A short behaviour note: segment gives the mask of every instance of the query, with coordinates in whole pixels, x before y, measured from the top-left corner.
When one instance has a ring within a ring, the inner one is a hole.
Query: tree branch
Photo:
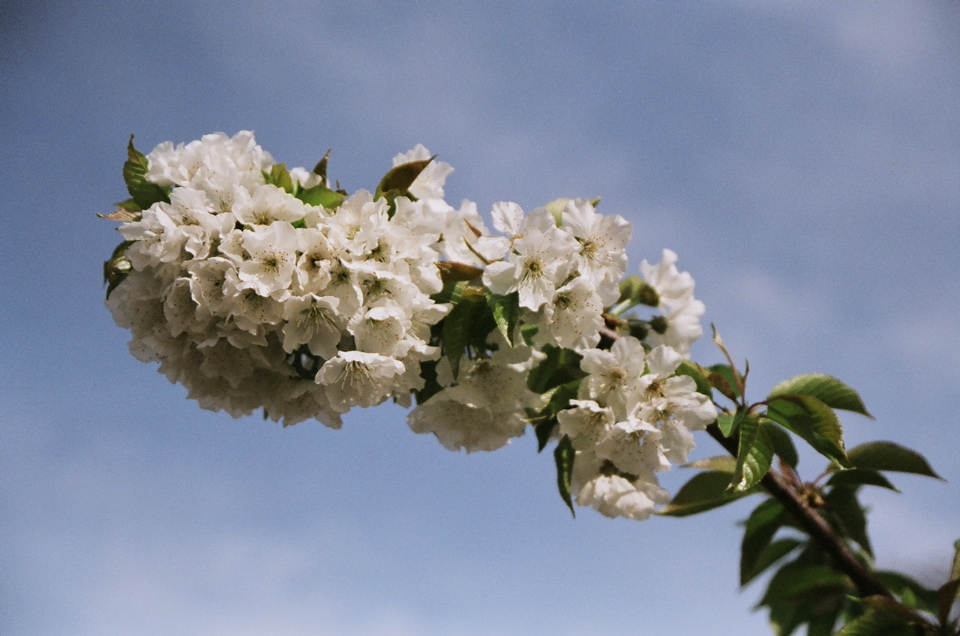
[[[821,545],[831,555],[837,568],[851,578],[862,597],[879,595],[896,600],[889,589],[878,580],[871,570],[856,557],[847,544],[821,516],[788,485],[782,476],[770,469],[760,482],[764,488],[788,510],[807,533]],[[716,423],[712,423],[706,431],[731,454],[737,457],[738,443],[736,437],[726,438]]]
[[[771,469],[760,481],[763,486],[796,520],[803,529],[829,553],[837,569],[851,578],[861,597],[881,596],[889,599],[912,614],[917,614],[904,606],[883,583],[879,581],[870,568],[860,561],[847,544],[825,520],[802,498],[796,493],[781,475]],[[739,441],[737,436],[726,438],[715,422],[707,427],[707,432],[735,458],[738,454]],[[601,340],[611,343],[620,338],[620,334],[616,331],[617,323],[613,318],[600,330]],[[922,617],[917,616],[920,621],[927,623]]]

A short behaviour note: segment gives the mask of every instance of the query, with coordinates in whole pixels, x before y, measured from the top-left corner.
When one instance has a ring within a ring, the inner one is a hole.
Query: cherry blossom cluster
[[[326,159],[312,171],[277,164],[248,131],[229,137],[219,132],[187,144],[162,143],[147,155],[131,152],[124,174],[134,198],[108,218],[124,221],[118,230],[125,240],[107,263],[108,306],[117,324],[131,331],[130,351],[141,361],[159,363],[159,370],[207,409],[225,411],[237,417],[262,409],[265,415],[287,425],[313,418],[337,429],[350,408],[375,406],[389,399],[413,408],[407,420],[414,432],[434,434],[446,449],[471,451],[500,449],[536,421],[553,423],[548,436],[573,446],[572,490],[576,501],[608,515],[642,519],[668,498],[655,474],[685,460],[693,444],[692,433],[716,418],[714,406],[678,368],[701,333],[702,303],[693,297],[693,279],[676,268],[677,255],[665,249],[659,265],[641,264],[647,301],[661,313],[646,322],[617,319],[637,301],[621,289],[631,225],[620,216],[598,214],[593,203],[584,199],[560,200],[526,214],[515,202],[493,205],[491,233],[471,201],[454,208],[444,201],[443,185],[452,167],[434,160],[422,145],[398,157],[376,191],[332,189],[326,177]]]
[[[400,198],[391,217],[386,202],[361,189],[333,210],[307,204],[265,178],[274,163],[247,132],[230,138],[219,133],[185,145],[160,144],[148,157],[147,180],[170,189],[168,202],[158,202],[119,229],[130,244],[125,252],[133,271],[107,301],[117,323],[132,330],[131,349],[140,360],[157,361],[169,380],[181,383],[203,407],[242,416],[262,407],[270,417],[292,424],[312,417],[338,428],[341,415],[354,406],[371,407],[392,396],[409,402],[410,391],[420,386],[420,361],[437,358],[440,349],[430,344],[430,329],[450,308],[429,298],[443,288],[436,264],[444,215],[427,214],[423,203]],[[443,193],[431,180],[442,181],[443,164],[436,164],[416,191],[426,197]],[[296,168],[290,174],[303,187],[315,186],[321,177]]]
[[[583,359],[581,366],[588,374],[580,384],[579,399],[571,401],[572,408],[558,412],[560,434],[568,436],[576,450],[572,488],[578,504],[592,506],[604,515],[646,519],[657,505],[669,503],[670,495],[659,486],[655,473],[667,470],[674,464],[684,463],[695,444],[691,431],[702,430],[716,418],[716,409],[708,397],[697,392],[696,382],[689,376],[674,374],[684,358],[675,350],[665,345],[656,346],[648,353],[636,338],[628,336],[616,341],[609,350],[591,349],[582,351]]]

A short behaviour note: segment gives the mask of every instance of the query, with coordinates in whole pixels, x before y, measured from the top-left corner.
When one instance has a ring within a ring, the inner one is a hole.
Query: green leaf
[[[749,569],[745,569],[741,566],[741,585],[747,585],[754,579],[797,548],[803,545],[802,541],[796,538],[788,537],[773,541],[764,547],[756,557]]]
[[[896,603],[893,599],[877,596],[861,599],[868,608],[866,612],[848,623],[834,636],[915,636],[919,633],[915,626],[921,623],[920,618]]]
[[[771,469],[774,452],[772,443],[759,418],[755,416],[747,416],[743,418],[741,423],[736,468],[730,484],[735,491],[742,492],[750,489],[757,485],[763,477]]]
[[[300,191],[296,194],[296,198],[309,205],[323,207],[330,210],[335,210],[340,206],[346,196],[331,189],[325,185],[320,184]]]
[[[960,589],[960,580],[955,579],[945,584],[938,589],[939,605],[939,615],[941,624],[946,624],[949,619],[950,611],[957,599]]]
[[[857,392],[836,378],[823,374],[804,374],[787,380],[776,385],[770,393],[767,400],[784,395],[807,395],[815,397],[831,408],[856,412],[872,418]]]
[[[267,184],[272,184],[280,188],[289,193],[294,192],[294,184],[290,175],[284,163],[279,163],[272,166],[269,172],[264,171],[264,177]]]
[[[572,350],[548,345],[543,348],[546,357],[529,372],[527,380],[528,389],[536,393],[545,393],[553,388],[572,381],[580,379],[586,375],[580,368],[581,355]]]
[[[824,499],[828,513],[835,519],[839,526],[838,530],[840,535],[848,538],[859,544],[868,555],[873,556],[872,550],[866,528],[866,517],[864,511],[857,498],[855,488],[844,486],[836,486],[824,495]]]
[[[517,323],[521,314],[519,304],[519,299],[518,292],[514,292],[507,295],[497,295],[492,293],[488,295],[488,301],[495,321],[499,330],[506,340],[511,346],[515,345],[513,337]]]
[[[486,293],[476,288],[468,288],[468,291],[476,289],[478,290],[476,306],[470,324],[468,335],[468,346],[473,348],[477,352],[485,352],[489,350],[488,341],[491,333],[497,329],[492,313],[486,301]]]
[[[789,636],[802,624],[808,619],[806,615],[805,609],[798,605],[785,603],[770,606],[769,620],[775,636]]]
[[[804,561],[802,554],[797,560],[783,566],[772,578],[767,587],[767,594],[758,606],[769,606],[771,624],[777,636],[789,636],[802,624],[807,623],[807,636],[826,636],[830,634],[838,616],[847,604],[846,594],[852,591],[852,587],[847,587],[842,576],[831,581],[818,575],[824,571],[829,572],[828,566],[812,566]]]
[[[851,585],[848,578],[828,565],[800,563],[795,561],[782,566],[772,578],[759,605],[768,605],[784,601],[808,601],[828,594],[847,591]]]
[[[859,445],[850,450],[848,454],[851,466],[875,470],[910,473],[942,479],[932,468],[923,456],[915,451],[889,441],[876,441]]]
[[[954,558],[951,569],[950,580],[956,580],[960,579],[960,540],[958,540],[954,543],[954,547],[955,553]]]
[[[458,304],[445,318],[443,324],[443,337],[442,346],[443,354],[450,362],[454,377],[458,377],[460,360],[464,353],[467,342],[466,326],[469,321],[467,309]]]
[[[646,341],[651,327],[651,323],[631,317],[624,319],[620,319],[620,325],[622,326],[625,322],[627,326],[627,334],[641,341]]]
[[[950,575],[950,580],[938,590],[938,614],[941,625],[946,625],[952,608],[960,594],[960,539],[954,543],[955,553]]]
[[[843,486],[856,487],[864,485],[878,486],[892,490],[896,492],[900,492],[889,480],[879,472],[873,470],[857,468],[852,468],[838,471],[834,473],[826,483],[832,486]]]
[[[925,611],[935,614],[937,609],[938,601],[938,596],[936,591],[927,588],[914,579],[899,572],[891,571],[875,571],[876,578],[892,592],[899,597],[904,604],[911,609]]]
[[[841,425],[833,410],[817,398],[809,395],[780,395],[769,401],[767,415],[806,441],[816,450],[827,457],[836,460],[841,466],[848,466],[849,464],[844,448]]]
[[[958,540],[954,543],[954,547],[955,553],[954,558],[951,569],[950,580],[956,580],[960,579],[960,540]]]
[[[826,599],[821,600],[813,615],[808,622],[806,636],[831,636],[834,632],[834,627],[840,614],[844,607],[845,603],[845,597],[838,595],[834,595]]]
[[[322,178],[323,183],[328,183],[327,177],[327,173],[328,163],[331,151],[329,148],[324,156],[315,166],[312,171],[312,173],[316,174]]]
[[[792,468],[796,469],[799,461],[799,456],[789,433],[778,424],[766,418],[762,418],[766,432],[769,436],[775,452],[777,456]]]
[[[696,475],[685,484],[677,493],[669,505],[657,512],[661,515],[679,517],[692,515],[725,505],[748,495],[756,493],[756,489],[744,492],[729,491],[727,487],[730,482],[731,473],[723,471],[706,471]]]
[[[730,400],[735,401],[741,397],[736,376],[730,366],[725,364],[715,364],[708,368],[710,372],[707,377],[710,384]]]
[[[911,624],[895,616],[879,613],[869,613],[861,616],[848,623],[839,631],[833,636],[917,636],[918,632]]]
[[[552,416],[556,416],[561,411],[570,407],[570,401],[577,398],[579,387],[582,380],[579,379],[560,385],[553,390],[548,401],[547,408],[548,413]]]
[[[712,388],[707,378],[707,374],[698,364],[684,360],[680,365],[674,374],[684,376],[688,376],[694,379],[698,392],[711,398],[713,397]]]
[[[566,504],[575,518],[575,511],[573,506],[571,490],[572,488],[572,474],[575,456],[575,450],[569,437],[565,435],[561,440],[554,452],[555,461],[557,470],[557,483],[560,494]]]
[[[384,197],[391,201],[397,197],[408,194],[408,189],[427,166],[432,162],[436,155],[429,159],[410,162],[395,166],[384,175],[376,189],[375,200]]]
[[[419,406],[444,389],[437,380],[437,374],[436,370],[438,362],[437,360],[428,360],[420,362],[420,375],[424,382],[423,388],[413,391],[417,403]]]
[[[533,338],[538,331],[538,327],[536,325],[522,324],[520,328],[521,334],[521,339],[522,343],[528,346],[533,346]]]
[[[725,437],[729,438],[738,428],[743,418],[745,412],[741,409],[734,414],[724,413],[718,415],[717,421],[718,427],[724,435]]]
[[[760,504],[751,514],[745,523],[745,529],[743,538],[741,542],[740,579],[741,587],[747,583],[762,570],[758,571],[756,567],[757,560],[770,543],[774,535],[783,526],[784,512],[783,506],[777,501],[773,499],[768,499]]]
[[[133,241],[123,241],[113,250],[111,258],[104,262],[103,270],[104,282],[107,286],[106,297],[108,300],[113,290],[133,271],[132,264],[126,256],[126,249],[135,242]]]
[[[133,198],[129,198],[115,204],[117,209],[127,211],[133,213],[138,212],[142,212],[142,208],[136,202]]]
[[[133,143],[134,135],[131,134],[128,144],[127,153],[128,157],[123,166],[123,177],[129,193],[136,204],[142,211],[150,208],[155,202],[169,202],[167,191],[156,184],[146,180],[146,176],[148,168],[148,162],[146,156],[135,148]]]
[[[575,380],[559,386],[549,392],[549,398],[546,406],[538,415],[541,419],[534,427],[538,442],[538,453],[544,449],[558,423],[557,414],[570,406],[570,400],[576,399],[581,380]]]
[[[453,280],[445,283],[444,287],[441,291],[431,296],[431,299],[436,303],[441,304],[450,303],[454,304],[458,303],[463,293],[467,286],[467,282],[462,280]]]
[[[557,417],[543,419],[534,425],[534,430],[538,443],[538,452],[541,452],[546,446],[559,422]]]
[[[443,353],[450,361],[455,379],[459,372],[459,363],[471,338],[471,332],[476,318],[476,314],[484,308],[482,293],[467,293],[471,291],[465,288],[460,298],[448,315],[444,318],[442,332],[443,341],[442,345]]]

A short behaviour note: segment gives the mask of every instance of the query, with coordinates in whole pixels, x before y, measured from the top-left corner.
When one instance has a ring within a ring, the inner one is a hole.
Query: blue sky
[[[125,196],[120,170],[129,133],[145,152],[163,140],[188,141],[212,131],[252,130],[278,161],[310,166],[332,147],[330,171],[348,190],[374,186],[394,156],[420,142],[456,168],[445,188],[450,202],[514,200],[529,209],[559,196],[602,197],[601,211],[622,214],[634,224],[630,267],[670,247],[697,280],[697,293],[736,358],[749,358],[755,398],[786,377],[816,370],[836,375],[858,388],[876,419],[845,417],[849,445],[877,438],[897,441],[924,452],[948,483],[906,476],[894,479],[904,492],[869,495],[878,560],[934,582],[945,574],[952,541],[960,537],[960,423],[952,406],[960,400],[960,75],[960,5],[946,2],[716,2],[414,3],[22,2],[0,1],[0,172],[3,178],[0,294],[0,632],[7,634],[330,634],[387,635],[768,633],[763,615],[749,612],[761,590],[737,590],[737,527],[751,508],[747,502],[687,520],[611,521],[584,509],[574,521],[555,493],[552,457],[537,455],[531,435],[493,454],[454,454],[406,428],[403,410],[390,406],[349,414],[341,432],[308,422],[292,428],[202,411],[151,367],[133,360],[102,302],[101,265],[119,239],[112,224],[94,217]],[[710,364],[720,356],[704,341],[693,355]],[[814,479],[822,462],[804,457],[801,474]],[[676,470],[664,480],[674,490],[687,476]],[[704,436],[698,457],[720,453]]]

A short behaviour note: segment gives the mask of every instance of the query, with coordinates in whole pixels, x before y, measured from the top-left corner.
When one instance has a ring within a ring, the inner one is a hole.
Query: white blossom
[[[660,307],[667,326],[661,331],[651,330],[646,340],[652,346],[663,344],[670,346],[685,356],[689,355],[690,345],[702,336],[703,331],[700,320],[705,312],[705,305],[694,297],[694,280],[688,272],[679,272],[676,266],[677,255],[669,249],[663,249],[661,262],[655,267],[644,260],[640,267],[644,277],[657,293],[660,299]]]
[[[274,163],[272,157],[257,145],[252,132],[242,131],[231,138],[222,133],[207,134],[201,139],[174,147],[171,142],[163,142],[146,156],[148,163],[147,179],[162,186],[192,187],[204,190],[217,205],[230,205],[236,192],[251,191],[264,183],[263,171],[268,171]]]
[[[640,341],[635,338],[627,336],[617,340],[609,351],[597,349],[589,349],[581,352],[583,359],[580,367],[588,374],[581,384],[580,391],[583,397],[595,400],[604,405],[613,408],[618,420],[625,419],[628,412],[635,406],[641,386],[641,378],[644,373],[646,355]]]
[[[454,208],[442,199],[450,165],[432,160],[404,194],[389,201],[359,189],[329,209],[307,204],[271,181],[273,159],[246,130],[232,137],[218,132],[187,144],[160,143],[147,157],[147,179],[163,188],[168,196],[119,228],[130,269],[118,286],[113,280],[107,305],[117,324],[131,331],[130,352],[141,361],[154,362],[170,381],[182,384],[201,407],[243,416],[261,409],[265,417],[288,426],[311,418],[338,429],[344,413],[392,399],[405,407],[420,399],[407,418],[412,431],[433,434],[445,448],[470,452],[501,448],[523,433],[545,407],[555,384],[543,395],[530,389],[554,370],[539,365],[560,350],[561,365],[572,364],[566,391],[580,378],[577,398],[560,405],[554,435],[574,445],[572,493],[578,505],[592,506],[604,515],[643,519],[670,498],[657,482],[657,474],[688,458],[694,435],[717,417],[714,406],[690,378],[676,373],[691,344],[702,332],[703,304],[693,297],[693,278],[676,269],[676,254],[665,249],[660,265],[641,264],[642,272],[661,300],[645,342],[623,335],[603,349],[604,308],[617,302],[631,226],[619,215],[602,215],[585,199],[560,200],[526,214],[517,203],[497,202],[489,215],[493,232],[469,200]],[[329,183],[321,176],[297,167],[289,171],[295,191]],[[393,158],[393,166],[432,158],[428,150],[421,145]],[[454,323],[441,324],[451,311],[489,333],[459,333]],[[467,295],[440,273],[470,278]],[[445,259],[460,265],[437,266]]]
[[[576,504],[583,506],[591,506],[606,517],[623,517],[635,520],[646,520],[654,511],[656,507],[670,502],[670,495],[654,481],[639,480],[631,481],[621,475],[600,473],[585,483],[576,493]]]
[[[327,359],[335,357],[340,339],[343,320],[337,311],[340,299],[333,297],[320,297],[314,294],[308,294],[304,296],[288,298],[283,305],[283,317],[286,322],[283,326],[283,350],[290,353],[305,343],[312,354]]]
[[[269,184],[264,184],[248,195],[244,190],[233,205],[232,210],[234,215],[241,223],[252,226],[261,225],[269,225],[277,221],[284,221],[291,224],[303,219],[308,207],[301,201],[275,185]]]
[[[625,248],[630,239],[632,228],[630,223],[618,215],[599,215],[589,201],[582,199],[576,199],[568,202],[562,215],[563,227],[572,233],[579,245],[577,256],[577,268],[580,274],[592,282],[603,296],[602,301],[606,306],[616,302],[619,292],[616,284],[625,272],[627,262]]]
[[[403,363],[393,358],[373,353],[354,351],[340,351],[336,357],[326,361],[316,377],[316,382],[322,386],[332,408],[339,413],[344,413],[354,406],[369,407],[379,404],[390,394],[397,379],[404,370]]]
[[[302,292],[316,292],[327,286],[331,280],[331,270],[336,259],[344,256],[344,252],[338,244],[336,235],[332,241],[321,228],[304,228],[298,232],[298,250],[299,256],[296,263],[295,280],[297,291]]]
[[[242,244],[247,256],[238,267],[237,276],[240,281],[239,289],[252,289],[262,296],[270,296],[281,301],[290,295],[290,289],[296,265],[296,254],[298,246],[298,237],[295,229],[288,223],[280,221],[251,230],[243,230]]]
[[[525,217],[523,210],[518,204],[511,202],[498,202],[493,205],[491,214],[494,226],[499,231],[508,237],[512,241],[515,237],[519,237],[523,232]]]
[[[320,185],[327,185],[325,179],[320,175],[312,171],[308,171],[302,167],[295,167],[289,169],[291,180],[299,184],[301,188],[308,189]]]
[[[483,282],[496,294],[507,294],[518,290],[520,306],[536,311],[544,304],[552,300],[556,288],[562,284],[571,270],[570,254],[576,251],[576,243],[570,234],[555,227],[544,228],[528,225],[514,242],[510,261],[493,263],[484,271]]]
[[[523,434],[527,424],[526,409],[538,406],[542,398],[526,387],[526,372],[531,362],[536,359],[528,348],[519,347],[506,355],[494,354],[491,358],[461,361],[461,369],[454,385],[446,359],[440,364],[446,367],[438,372],[438,379],[444,384],[451,384],[412,411],[408,417],[408,424],[416,433],[433,433],[443,446],[451,450],[464,450],[471,452],[481,450],[495,450],[504,446],[513,438]]]
[[[178,260],[181,256],[182,240],[175,236],[176,224],[166,211],[171,205],[163,202],[152,205],[150,209],[143,211],[141,218],[137,221],[126,223],[118,229],[125,240],[134,242],[127,250],[126,254],[135,270],[140,271],[159,268],[163,264]]]
[[[595,287],[585,277],[578,277],[556,290],[551,302],[544,305],[530,322],[537,326],[538,330],[534,337],[534,342],[539,345],[552,344],[571,349],[595,348],[600,339],[600,330],[604,325],[602,314],[603,305]]]
[[[570,400],[570,408],[561,410],[557,415],[559,433],[570,438],[575,448],[582,451],[592,451],[600,441],[606,438],[616,423],[616,418],[611,407],[602,407],[593,400]]]
[[[410,344],[404,341],[410,323],[408,314],[400,304],[392,300],[384,299],[371,306],[365,306],[349,321],[347,328],[354,337],[358,350],[389,356],[404,357]]]

